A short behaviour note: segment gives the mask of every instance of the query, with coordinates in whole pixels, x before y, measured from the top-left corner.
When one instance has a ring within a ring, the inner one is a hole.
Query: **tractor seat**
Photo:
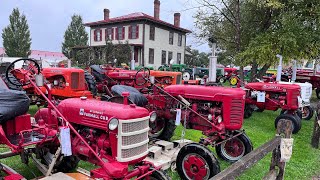
[[[130,93],[129,98],[129,100],[138,106],[142,107],[148,104],[148,102],[147,98],[136,89],[130,86],[120,85],[114,85],[113,87],[112,85],[111,91],[114,95],[118,96],[122,96],[123,91],[124,92],[128,92]]]
[[[11,120],[15,119],[15,117],[22,115],[28,112],[29,108],[30,101],[28,97],[24,91],[20,91],[5,89],[0,89],[0,124],[2,124],[9,120]]]

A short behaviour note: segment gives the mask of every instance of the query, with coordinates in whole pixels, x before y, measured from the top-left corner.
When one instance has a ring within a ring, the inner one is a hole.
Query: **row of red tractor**
[[[173,135],[176,125],[180,124],[187,128],[201,131],[206,138],[199,139],[199,143],[190,143],[181,148],[176,159],[176,169],[182,179],[208,179],[220,172],[219,162],[207,146],[215,147],[217,154],[221,159],[231,162],[235,162],[253,150],[251,141],[242,128],[244,117],[250,117],[253,111],[275,110],[282,109],[281,114],[275,118],[274,127],[282,118],[292,121],[294,134],[301,129],[301,118],[311,119],[313,111],[310,105],[310,99],[304,97],[311,97],[312,87],[300,85],[296,83],[262,82],[248,83],[243,87],[235,88],[201,85],[190,85],[194,82],[183,82],[180,72],[155,71],[144,68],[137,71],[99,65],[93,65],[86,71],[75,68],[41,68],[33,59],[19,59],[8,66],[3,77],[5,83],[10,89],[23,90],[30,99],[30,104],[37,104],[39,109],[32,119],[27,109],[17,113],[14,106],[9,103],[7,109],[11,110],[11,116],[1,117],[1,110],[4,105],[0,105],[0,143],[9,146],[12,155],[20,155],[23,162],[28,162],[27,158],[35,156],[44,166],[51,167],[57,171],[69,171],[74,169],[80,160],[88,161],[99,167],[90,171],[90,177],[108,179],[167,179],[167,175],[151,163],[144,160],[148,153],[148,144],[151,139],[157,139],[169,141]],[[59,154],[59,158],[53,159],[62,145],[62,129],[70,129],[70,155],[64,157],[66,149]],[[0,94],[21,93],[21,91],[14,91],[0,88]],[[19,175],[7,169],[7,177]],[[23,68],[16,69],[15,64],[23,62]]]

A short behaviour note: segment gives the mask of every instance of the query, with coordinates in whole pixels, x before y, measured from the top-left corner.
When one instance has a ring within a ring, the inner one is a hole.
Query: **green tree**
[[[20,9],[17,8],[13,9],[12,13],[9,17],[10,24],[6,27],[3,29],[2,36],[3,40],[3,44],[6,54],[10,57],[28,57],[30,54],[31,41],[30,32],[26,18],[24,14],[20,14],[19,10]]]
[[[70,58],[71,54],[72,47],[79,46],[86,46],[88,41],[88,34],[85,30],[85,26],[84,28],[82,17],[79,15],[74,14],[71,18],[72,19],[70,24],[65,32],[64,37],[64,41],[62,44],[62,52],[66,57]]]
[[[261,77],[269,67],[277,62],[276,54],[282,54],[287,62],[292,59],[311,58],[315,58],[319,53],[319,43],[320,1],[314,0],[286,1],[288,0],[270,0],[268,1],[254,0],[241,1],[237,0],[220,0],[220,5],[214,4],[212,0],[202,0],[206,9],[198,12],[196,16],[196,25],[200,28],[199,37],[205,38],[212,34],[217,38],[219,45],[226,49],[229,55],[234,58],[236,64],[241,66],[252,65],[252,75],[251,80]],[[256,74],[259,65],[262,69]]]
[[[186,55],[185,60],[185,64],[186,64],[192,67],[193,66],[208,66],[209,62],[209,54],[204,52],[199,52],[199,50],[195,49],[191,49],[190,45],[189,47],[188,45],[186,48],[186,51],[188,51],[190,55]]]

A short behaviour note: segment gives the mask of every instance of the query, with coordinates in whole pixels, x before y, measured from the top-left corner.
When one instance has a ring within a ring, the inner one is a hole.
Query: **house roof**
[[[182,28],[169,23],[161,20],[160,19],[156,19],[153,17],[147,14],[140,12],[135,12],[137,13],[132,13],[127,15],[111,18],[107,20],[104,20],[93,22],[86,23],[83,25],[91,27],[102,25],[104,25],[118,23],[131,21],[142,20],[146,20],[159,24],[169,27],[173,29],[187,33],[191,33],[191,31],[187,29]]]
[[[42,51],[40,50],[31,50],[31,55],[30,53],[29,58],[41,59],[58,60],[63,60],[68,58],[63,54],[64,53],[58,52]],[[1,54],[5,53],[5,49],[1,47],[0,48],[0,54]]]

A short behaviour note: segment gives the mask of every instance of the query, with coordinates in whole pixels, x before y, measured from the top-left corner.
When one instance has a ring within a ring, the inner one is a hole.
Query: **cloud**
[[[72,14],[81,14],[85,22],[89,22],[101,20],[103,19],[103,9],[106,8],[110,9],[110,16],[113,17],[119,16],[134,12],[143,12],[150,15],[153,15],[153,0],[118,0],[114,1],[108,0],[56,0],[52,1],[36,0],[2,0],[1,5],[0,18],[0,31],[10,23],[8,18],[14,8],[18,7],[20,11],[26,15],[31,33],[32,41],[32,49],[41,50],[56,51],[60,52],[64,33],[69,23],[70,23]],[[181,12],[181,26],[188,29],[193,30],[194,28],[193,24],[194,20],[192,16],[195,11],[196,10],[180,11],[194,5],[192,0],[174,0],[176,1],[168,0],[161,0],[160,15],[161,19],[170,23],[173,23],[173,12]],[[188,45],[189,44],[195,41],[191,36],[187,38]],[[208,50],[207,46],[201,46],[197,48],[206,51]],[[0,36],[0,46],[2,46],[2,39]]]

